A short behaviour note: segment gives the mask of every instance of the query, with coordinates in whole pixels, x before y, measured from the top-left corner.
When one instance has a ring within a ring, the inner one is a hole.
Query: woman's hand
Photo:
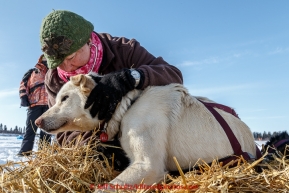
[[[94,117],[98,114],[98,119],[107,121],[111,119],[112,115],[114,112],[116,107],[121,100],[123,96],[127,94],[130,91],[134,89],[135,81],[129,69],[123,69],[123,70],[111,73],[103,76],[100,80],[96,82],[97,84],[88,97],[84,108],[86,109],[92,105],[90,112],[91,116]]]

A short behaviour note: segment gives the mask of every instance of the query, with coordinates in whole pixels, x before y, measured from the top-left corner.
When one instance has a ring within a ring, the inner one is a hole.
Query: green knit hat
[[[75,52],[87,43],[89,39],[94,28],[93,24],[82,17],[72,12],[64,10],[57,10],[52,12],[44,18],[41,25],[40,34],[41,49],[43,51],[48,63],[48,68],[54,69],[62,63],[65,57]]]

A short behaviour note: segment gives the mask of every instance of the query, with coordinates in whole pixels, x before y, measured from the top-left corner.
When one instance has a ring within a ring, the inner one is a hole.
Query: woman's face
[[[86,43],[85,45],[75,52],[70,55],[67,56],[64,60],[58,67],[62,70],[66,71],[67,72],[71,72],[83,66],[88,63],[90,56],[90,46]]]

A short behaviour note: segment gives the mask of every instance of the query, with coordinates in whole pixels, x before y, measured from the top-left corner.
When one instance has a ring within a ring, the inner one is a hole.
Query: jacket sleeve
[[[21,99],[21,104],[20,104],[21,106],[26,107],[30,106],[29,98],[29,94],[28,83],[30,79],[32,73],[34,72],[35,68],[32,68],[30,69],[26,72],[22,78],[20,85],[19,91],[20,101]]]
[[[20,81],[20,85],[19,92],[20,98],[26,95],[27,96],[29,95],[28,91],[28,87],[27,87],[29,79],[34,70],[34,68],[32,68],[30,69],[26,72],[22,78],[21,83]]]
[[[21,100],[20,105],[21,106],[26,107],[30,106],[29,100],[28,97],[28,93],[27,89],[23,80],[22,80],[20,84],[19,91],[20,102]]]
[[[19,92],[19,96],[20,98],[24,96],[25,94],[27,96],[28,95],[26,87],[23,81],[20,82]]]
[[[132,64],[136,64],[136,68],[140,70],[144,73],[144,82],[142,88],[146,88],[147,86],[166,85],[172,83],[178,83],[182,84],[183,83],[183,79],[182,74],[180,70],[174,66],[169,64],[161,57],[155,57],[146,50],[145,48],[141,46],[139,42],[135,41],[134,44],[133,49],[129,50],[129,55],[131,55],[131,57],[129,57],[130,61],[127,61]]]
[[[176,67],[168,63],[161,57],[155,57],[144,48],[140,44],[137,40],[133,39],[128,39],[123,37],[119,38],[118,37],[114,37],[110,40],[111,44],[110,50],[111,49],[114,55],[114,60],[119,60],[115,63],[123,63],[123,67],[130,68],[134,68],[142,71],[144,76],[144,80],[142,85],[142,89],[148,86],[159,86],[166,85],[172,83],[178,83],[183,84],[183,79],[181,71]]]

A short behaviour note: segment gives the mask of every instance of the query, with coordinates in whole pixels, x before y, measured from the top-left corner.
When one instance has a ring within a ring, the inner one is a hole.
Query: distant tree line
[[[22,128],[17,126],[16,125],[14,129],[12,128],[8,129],[6,125],[3,125],[1,122],[0,125],[0,133],[17,134],[24,134],[26,128],[24,127]],[[272,133],[270,131],[268,132],[264,131],[263,133],[259,132],[253,132],[254,139],[257,140],[267,140],[271,138],[271,137],[276,135],[280,133],[281,133],[281,131],[277,132],[276,131]]]
[[[14,129],[12,128],[8,129],[7,126],[2,124],[1,122],[0,125],[0,133],[11,134],[21,134],[25,133],[25,129],[26,129],[25,127],[23,128],[17,126],[16,125]]]
[[[283,131],[276,132],[276,131],[272,133],[270,131],[268,132],[264,131],[263,133],[259,132],[253,132],[253,137],[254,135],[255,140],[261,140],[265,141],[270,139],[272,137],[282,132]]]

